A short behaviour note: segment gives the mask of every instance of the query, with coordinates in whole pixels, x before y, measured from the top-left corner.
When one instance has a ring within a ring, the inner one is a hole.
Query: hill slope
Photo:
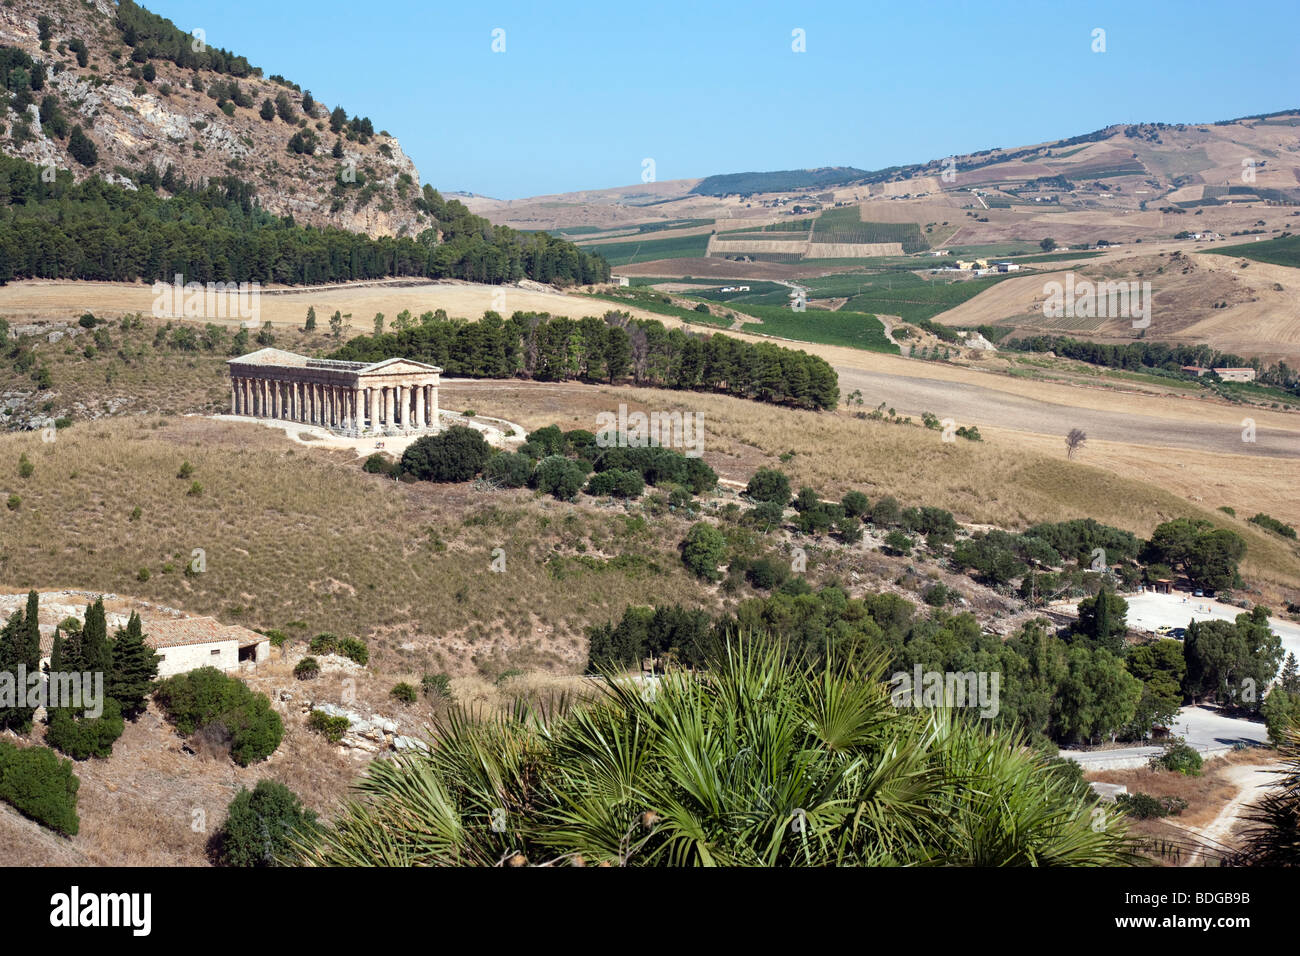
[[[309,92],[280,76],[268,78],[240,56],[206,45],[130,1],[11,0],[0,7],[0,59],[5,60],[0,96],[9,106],[0,109],[0,150],[36,164],[71,170],[79,180],[97,174],[132,189],[145,177],[168,175],[186,183],[231,175],[251,183],[263,208],[303,224],[336,226],[371,235],[415,235],[431,221],[412,205],[420,188],[419,172],[393,136],[375,131],[370,120],[312,101]],[[76,126],[93,146],[93,154],[77,141]]]

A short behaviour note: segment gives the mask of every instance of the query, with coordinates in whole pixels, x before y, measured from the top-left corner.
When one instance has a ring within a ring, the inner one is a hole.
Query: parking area
[[[1147,591],[1140,594],[1122,595],[1128,604],[1127,622],[1131,628],[1155,631],[1161,626],[1185,628],[1190,621],[1226,620],[1232,621],[1243,612],[1240,608],[1203,597],[1199,597],[1179,592],[1168,594]],[[1293,652],[1300,660],[1300,625],[1272,617],[1269,622],[1272,630],[1280,636],[1284,652]]]

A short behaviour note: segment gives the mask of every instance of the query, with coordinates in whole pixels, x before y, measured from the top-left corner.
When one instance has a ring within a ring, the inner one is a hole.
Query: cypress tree
[[[120,703],[123,715],[129,719],[137,717],[146,708],[146,700],[158,670],[158,656],[145,642],[140,617],[133,612],[125,630],[119,629],[111,646],[112,658],[112,669],[107,688],[107,696],[114,698]]]
[[[0,669],[13,684],[16,706],[0,707],[0,725],[24,734],[31,728],[34,709],[25,705],[27,690],[26,675],[39,673],[40,661],[39,622],[39,596],[33,589],[29,594],[25,611],[15,612],[0,633]],[[25,671],[23,683],[19,683],[19,666]]]
[[[0,630],[0,679],[10,686],[15,695],[25,694],[25,688],[18,686],[16,668],[18,653],[19,635],[24,626],[22,611],[16,611]],[[18,707],[10,706],[11,701],[6,701],[4,706],[0,706],[0,728],[19,729]],[[11,689],[7,687],[6,693]]]
[[[106,617],[102,597],[88,607],[80,641],[80,670],[104,674],[107,679],[112,669],[112,656],[111,647],[107,633]]]
[[[40,667],[39,596],[33,588],[29,593],[23,621],[18,630],[15,648],[16,653],[15,670],[17,664],[22,664],[27,675],[39,673]],[[23,733],[31,728],[35,707],[17,707],[16,712],[16,726],[21,728]]]
[[[82,669],[81,640],[81,630],[69,628],[64,634],[61,643],[61,657],[59,669],[65,671],[77,671]],[[51,669],[54,670],[54,663],[52,659]]]
[[[63,670],[63,640],[61,631],[57,626],[54,634],[49,671],[51,673],[55,673]]]

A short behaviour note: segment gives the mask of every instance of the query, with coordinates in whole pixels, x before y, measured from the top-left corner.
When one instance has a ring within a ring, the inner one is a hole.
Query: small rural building
[[[150,619],[141,621],[146,643],[159,655],[158,676],[164,678],[209,666],[225,671],[235,671],[245,662],[259,663],[268,659],[270,652],[270,638],[238,625],[223,625],[212,617]],[[42,665],[48,665],[52,651],[54,627],[41,626]],[[110,623],[110,636],[116,630]]]
[[[1226,368],[1215,368],[1214,371],[1223,381],[1242,382],[1247,382],[1254,381],[1256,376],[1256,371],[1252,368]]]
[[[611,283],[619,287],[627,287],[630,285],[630,281],[629,277],[623,276],[611,275],[610,280]]]
[[[999,273],[1006,273],[1020,270],[1019,264],[1006,261],[994,263]]]
[[[169,620],[162,619],[143,622],[146,643],[159,654],[159,677],[166,677],[211,665],[223,671],[234,671],[244,662],[260,663],[269,657],[270,641],[265,636],[238,625],[223,625],[212,617],[194,617]]]
[[[1210,370],[1202,367],[1191,365],[1186,365],[1181,367],[1181,371],[1190,374],[1200,377],[1206,374]]]

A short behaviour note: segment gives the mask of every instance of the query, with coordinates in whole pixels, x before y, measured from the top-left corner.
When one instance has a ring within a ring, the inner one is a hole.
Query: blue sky
[[[146,6],[187,30],[203,27],[209,43],[245,55],[268,74],[283,74],[332,107],[338,103],[396,135],[426,181],[445,191],[465,190],[503,199],[640,182],[643,158],[654,158],[658,180],[747,171],[838,165],[872,168],[1072,136],[1120,121],[1199,122],[1300,107],[1300,5],[1293,0],[1137,2],[871,2],[748,3],[669,0],[614,2],[449,3],[384,0],[367,4],[318,0],[146,0]],[[1095,28],[1105,29],[1105,53],[1092,52]],[[505,30],[505,52],[493,53],[493,29]],[[806,53],[791,50],[794,29],[804,30]]]

